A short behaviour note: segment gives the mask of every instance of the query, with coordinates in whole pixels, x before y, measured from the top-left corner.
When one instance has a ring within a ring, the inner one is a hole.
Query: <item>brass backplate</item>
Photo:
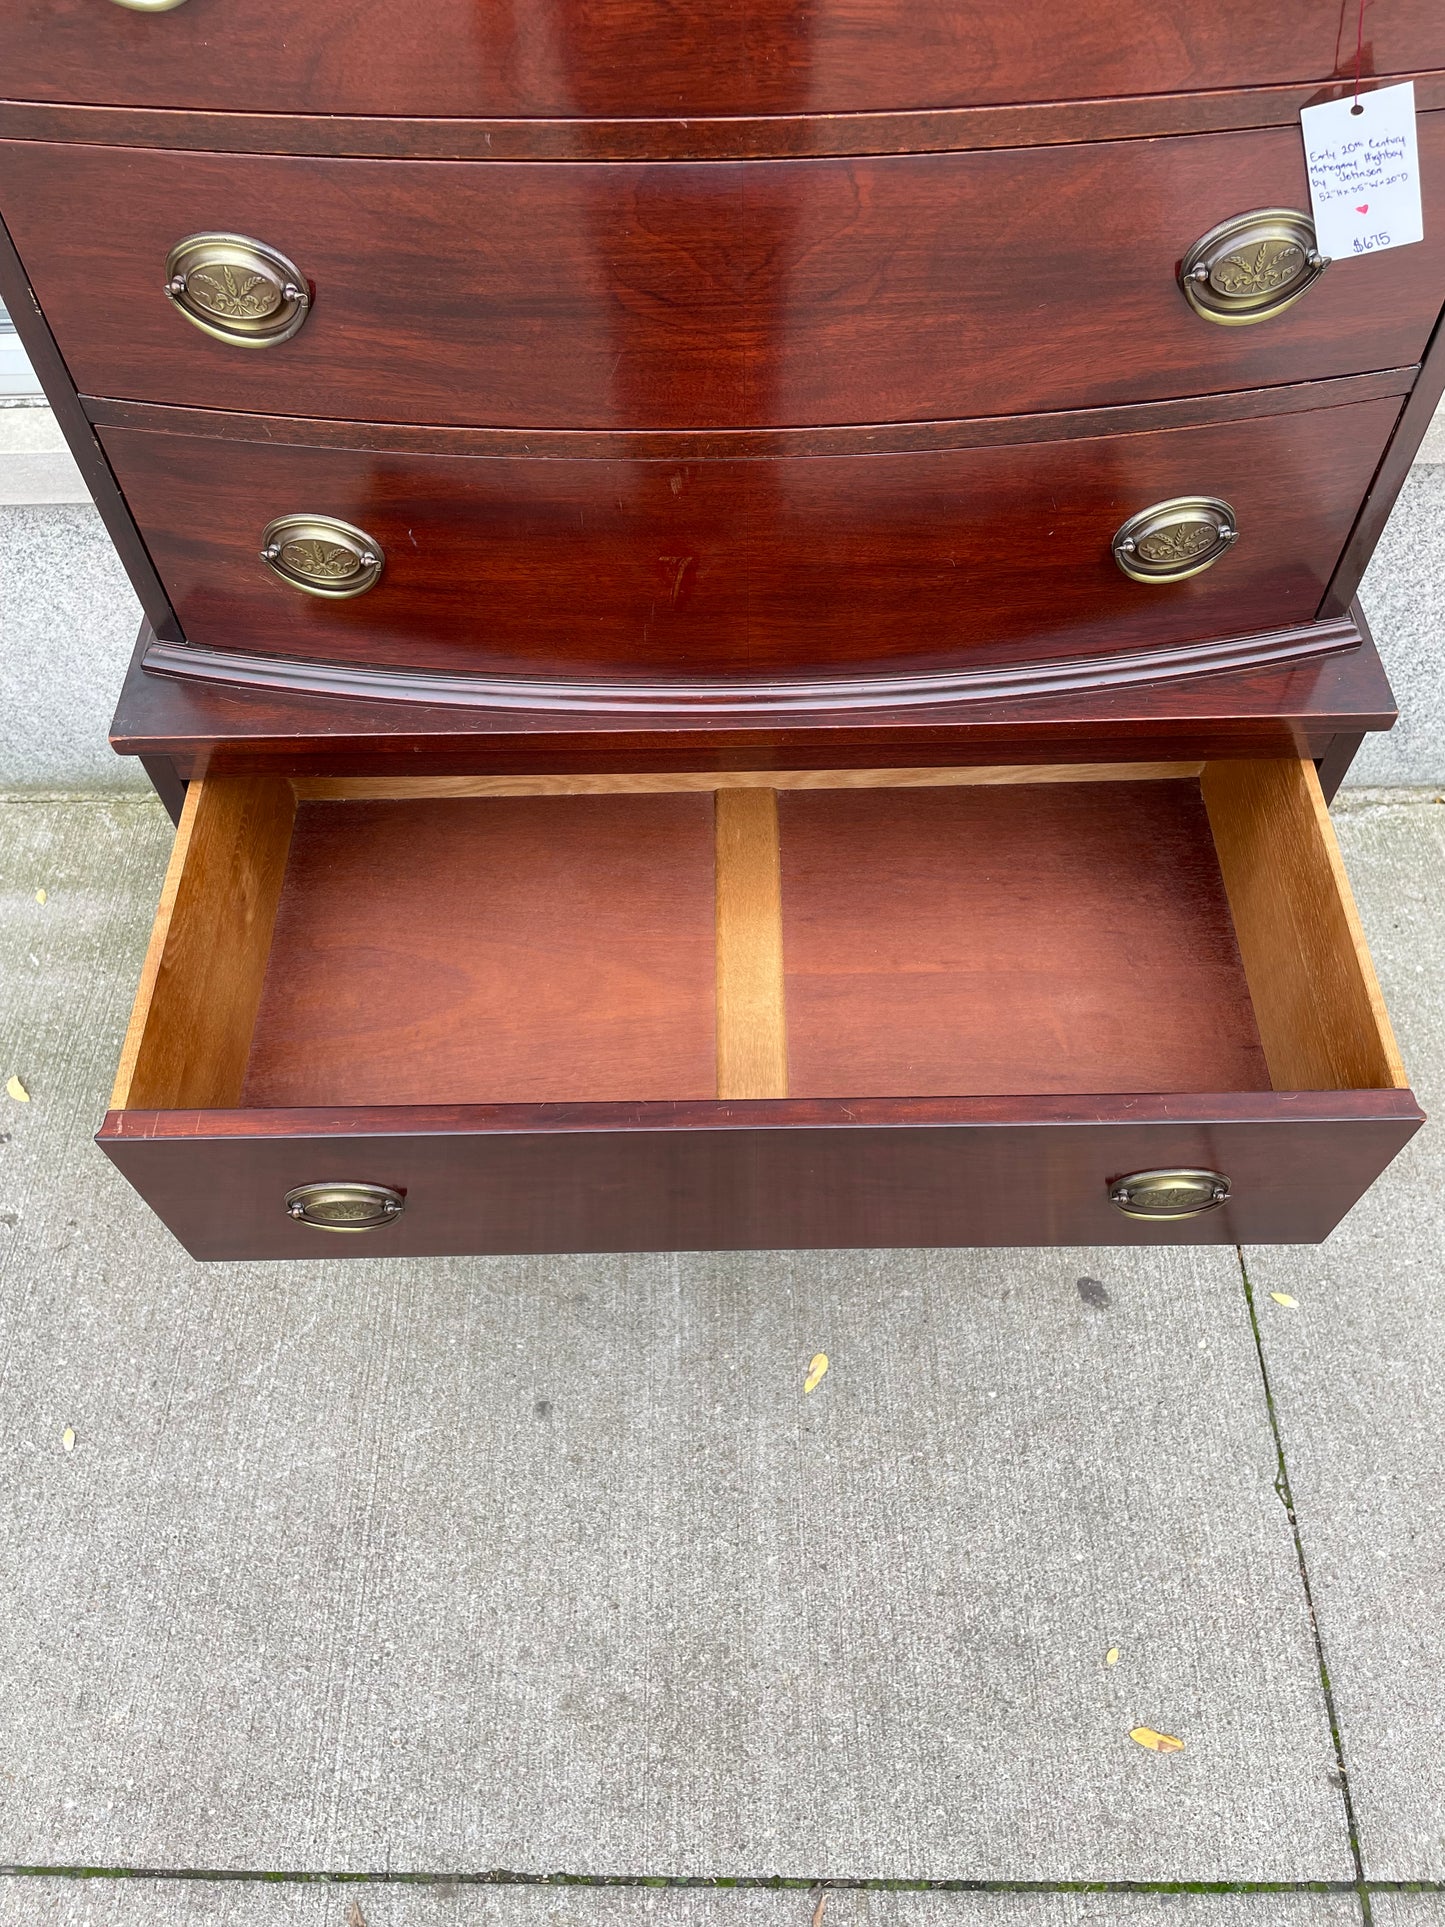
[[[1230,1181],[1226,1176],[1210,1170],[1178,1168],[1136,1172],[1114,1181],[1109,1190],[1110,1202],[1126,1216],[1139,1219],[1174,1220],[1193,1218],[1220,1207],[1230,1196]]]
[[[237,234],[210,232],[191,235],[175,245],[167,256],[165,290],[176,309],[203,332],[229,344],[251,348],[273,346],[292,338],[307,320],[311,306],[311,291],[296,265],[268,244]]]
[[[1186,579],[1212,566],[1234,545],[1239,535],[1232,505],[1218,497],[1181,497],[1160,502],[1131,516],[1115,533],[1111,548],[1118,567],[1134,580],[1149,583],[1166,583]]]
[[[293,514],[274,519],[263,533],[260,556],[283,582],[304,592],[328,599],[345,599],[365,593],[381,579],[385,560],[380,546],[364,531],[336,518],[321,515]]]
[[[1284,313],[1315,283],[1330,262],[1319,253],[1312,218],[1296,210],[1272,208],[1235,216],[1201,236],[1189,250],[1180,266],[1179,282],[1190,307],[1203,318],[1225,326],[1253,325]]]
[[[308,1184],[297,1187],[287,1193],[284,1202],[287,1215],[298,1222],[329,1231],[351,1233],[372,1230],[393,1222],[402,1215],[405,1205],[403,1194],[391,1187],[361,1182],[334,1181]]]

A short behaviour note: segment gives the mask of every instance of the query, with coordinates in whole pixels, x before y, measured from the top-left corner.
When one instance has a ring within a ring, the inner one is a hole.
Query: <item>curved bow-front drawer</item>
[[[284,443],[104,427],[101,438],[192,645],[323,663],[469,676],[499,699],[545,703],[580,688],[640,704],[723,684],[739,702],[771,700],[774,683],[803,679],[820,695],[881,700],[900,676],[947,676],[1010,663],[1109,657],[1310,623],[1400,408],[1396,397],[1199,427],[900,453],[692,458],[471,453],[512,439],[448,431],[386,430],[393,442],[442,443],[451,453],[304,444],[309,424],[229,418],[231,435],[279,437]],[[366,431],[328,428],[333,443],[364,441]]]
[[[962,7],[948,0],[718,0],[541,0],[519,7],[474,0],[430,0],[415,8],[332,0],[12,0],[0,12],[0,73],[15,98],[329,114],[500,116],[778,114],[1140,94],[1329,78],[1353,67],[1354,31],[1343,46],[1340,5],[1223,0],[1191,9],[1130,0],[1108,7],[1059,8],[1048,0],[1013,0],[1007,5]],[[1373,73],[1445,66],[1445,27],[1436,0],[1392,0],[1372,13],[1369,30]]]
[[[1427,240],[1374,258],[1335,262],[1285,311],[1250,326],[1221,326],[1195,312],[1180,289],[1179,266],[1193,244],[1227,219],[1256,209],[1309,207],[1298,129],[982,152],[782,161],[644,164],[372,161],[148,151],[22,142],[0,144],[0,195],[26,268],[81,392],[226,410],[469,426],[682,428],[958,419],[1219,392],[1415,364],[1429,339],[1445,281],[1445,112],[1420,120]],[[205,249],[178,244],[218,233],[255,242],[180,286]],[[1251,247],[1236,279],[1279,251]],[[272,301],[259,333],[249,308]]]
[[[102,1145],[195,1255],[212,1258],[882,1245],[1300,1241],[1323,1237],[1419,1124],[1357,923],[1312,764],[1259,762],[1000,771],[867,772],[728,777],[338,780],[220,777],[191,785]]]

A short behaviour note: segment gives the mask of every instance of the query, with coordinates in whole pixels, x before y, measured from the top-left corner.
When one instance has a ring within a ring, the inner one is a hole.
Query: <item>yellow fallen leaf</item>
[[[1158,1732],[1151,1728],[1140,1726],[1131,1730],[1130,1738],[1143,1747],[1156,1752],[1184,1751],[1184,1742],[1176,1737]]]
[[[35,895],[35,900],[37,904],[44,905],[48,900],[48,893],[43,887],[36,890]]]
[[[1270,1293],[1271,1298],[1277,1303],[1287,1308],[1297,1308],[1298,1302],[1294,1297],[1286,1293],[1276,1291]]]
[[[1116,1647],[1111,1647],[1106,1654],[1105,1659],[1105,1665],[1111,1667],[1116,1665],[1120,1657],[1120,1650]]]
[[[829,1369],[829,1360],[827,1354],[819,1353],[812,1358],[803,1389],[805,1394],[811,1394],[816,1388]]]
[[[76,1435],[72,1427],[67,1426],[63,1432],[61,1441],[63,1450],[68,1453],[73,1450],[76,1442]]]
[[[10,1075],[6,1085],[7,1094],[15,1101],[25,1103],[31,1102],[29,1093],[21,1081],[18,1075]]]

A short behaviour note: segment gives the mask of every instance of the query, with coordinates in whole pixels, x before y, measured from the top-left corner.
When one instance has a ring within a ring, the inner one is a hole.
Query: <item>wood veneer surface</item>
[[[886,676],[1152,649],[1312,621],[1400,411],[1394,398],[1206,427],[932,453],[697,462],[447,457],[240,443],[127,429],[101,434],[191,643],[296,659],[548,682],[576,678],[595,692],[660,685],[681,694],[714,677],[745,695],[784,677],[866,676],[886,702]],[[1114,565],[1109,542],[1125,517],[1152,503],[1192,493],[1219,495],[1235,508],[1241,540],[1213,569],[1167,586],[1131,582]],[[373,591],[343,602],[322,601],[280,583],[256,556],[270,518],[303,509],[336,516],[366,530],[386,553],[385,573]]]
[[[791,1091],[794,1097],[1097,1092],[1266,1091],[1270,1084],[1199,785],[1178,781],[1155,784],[901,791],[788,792],[780,796],[784,951]]]
[[[6,0],[0,12],[0,70],[11,93],[29,98],[305,113],[452,116],[821,113],[896,107],[1026,101],[1324,80],[1354,71],[1355,0],[1219,0],[1194,8],[1160,6],[1157,0],[1079,0],[1068,8],[1037,0],[963,7],[949,0],[702,0],[534,0],[526,6],[481,5],[477,0],[435,0],[410,8],[377,0],[199,0],[159,17],[85,0]],[[1445,63],[1445,23],[1436,0],[1389,0],[1365,15],[1364,72],[1381,75]]]
[[[1310,206],[1299,128],[975,153],[702,164],[365,161],[0,142],[0,188],[16,246],[82,393],[225,411],[534,430],[688,430],[972,418],[1126,404],[1342,376],[1416,363],[1438,315],[1445,254],[1445,113],[1419,117],[1426,240],[1367,260],[1339,260],[1289,312],[1259,327],[1217,327],[1193,314],[1176,283],[1179,258],[1203,231],[1251,206]],[[315,309],[297,336],[260,354],[221,343],[188,324],[164,297],[166,251],[183,235],[218,227],[255,235],[286,251],[315,289]]]
[[[300,805],[242,1101],[248,1106],[634,1100],[715,1095],[713,798],[707,794],[621,798],[533,798]]]

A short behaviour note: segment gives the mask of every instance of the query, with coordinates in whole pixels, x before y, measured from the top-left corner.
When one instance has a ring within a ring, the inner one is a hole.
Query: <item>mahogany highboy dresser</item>
[[[1325,804],[1365,731],[1389,727],[1394,704],[1353,596],[1445,380],[1445,6],[1357,0],[1077,1],[813,0],[7,0],[0,17],[3,291],[146,610],[115,726],[180,821],[102,1147],[193,1253],[206,1257],[1033,1243],[1312,1240],[1326,1235],[1420,1124],[1355,916]],[[1299,110],[1350,92],[1414,78],[1426,240],[1363,259],[1323,260],[1310,219]]]

